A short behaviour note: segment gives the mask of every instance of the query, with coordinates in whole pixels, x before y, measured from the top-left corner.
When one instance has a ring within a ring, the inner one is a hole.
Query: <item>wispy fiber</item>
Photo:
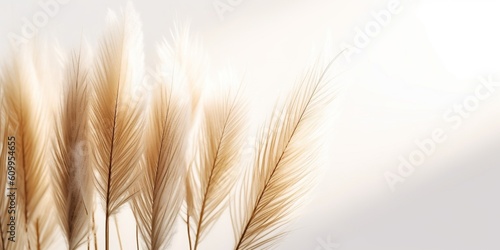
[[[9,249],[17,247],[19,249],[46,249],[51,242],[50,236],[52,235],[54,227],[50,220],[50,210],[47,205],[46,192],[48,188],[48,176],[46,172],[47,157],[44,149],[46,145],[46,121],[44,117],[44,107],[36,94],[43,79],[43,73],[37,67],[41,66],[42,60],[37,60],[34,48],[30,47],[18,52],[13,62],[4,70],[2,81],[5,94],[4,108],[7,119],[9,136],[15,136],[16,145],[15,150],[16,176],[15,182],[17,207],[16,208],[16,223],[17,227],[16,242]]]
[[[208,69],[208,64],[202,48],[201,43],[197,38],[190,35],[190,30],[188,25],[183,26],[181,25],[175,25],[172,34],[172,45],[166,44],[166,48],[169,52],[170,62],[175,75],[181,76],[185,79],[187,87],[190,93],[192,114],[192,118],[195,117],[200,109],[200,100],[205,87],[204,85]]]
[[[202,116],[199,134],[195,137],[196,147],[194,159],[187,178],[187,224],[190,247],[196,250],[210,228],[227,208],[227,199],[237,178],[239,157],[245,135],[245,105],[241,96],[240,86],[237,91],[229,86],[239,82],[229,77],[221,80],[221,86],[213,91],[203,103]]]
[[[90,215],[93,204],[93,193],[92,174],[87,154],[88,132],[88,115],[89,95],[88,78],[90,53],[85,45],[81,45],[81,49],[72,56],[66,67],[66,74],[63,84],[63,97],[55,114],[55,138],[53,142],[53,156],[55,164],[53,170],[53,186],[58,218],[64,233],[69,249],[75,249],[84,244],[88,237],[90,225]]]
[[[91,128],[91,138],[94,157],[93,161],[95,178],[95,184],[105,210],[105,234],[106,249],[109,249],[109,223],[111,215],[115,214],[121,206],[129,200],[138,174],[138,165],[142,152],[142,142],[143,120],[141,114],[142,110],[138,102],[134,102],[131,97],[133,86],[142,83],[144,66],[143,46],[140,19],[129,3],[122,18],[118,19],[113,12],[108,13],[107,20],[107,26],[104,38],[101,42],[92,83],[93,91],[92,106],[90,114]]]
[[[174,225],[184,198],[185,192],[183,182],[187,167],[186,160],[186,149],[190,124],[190,103],[185,100],[187,95],[184,90],[187,78],[183,75],[178,75],[175,69],[177,66],[176,62],[171,62],[172,56],[165,42],[159,49],[161,65],[159,69],[163,77],[155,84],[157,88],[153,89],[146,136],[143,142],[146,146],[142,170],[145,174],[139,183],[139,193],[133,200],[133,210],[144,245],[146,249],[164,249],[169,243],[173,235]]]
[[[258,136],[256,154],[253,169],[246,172],[241,192],[236,195],[236,201],[231,210],[236,242],[234,249],[271,249],[286,233],[283,228],[289,223],[304,197],[313,185],[315,167],[318,162],[318,154],[321,143],[318,133],[324,108],[332,99],[335,95],[327,75],[331,62],[324,70],[317,66],[309,70],[286,100],[285,104],[276,109],[274,115]]]

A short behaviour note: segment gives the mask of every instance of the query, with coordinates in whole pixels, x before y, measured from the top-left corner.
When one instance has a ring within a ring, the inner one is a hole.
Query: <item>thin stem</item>
[[[97,250],[98,250],[98,245],[96,229],[95,224],[95,210],[92,214],[92,228],[94,240],[94,249]]]
[[[41,248],[40,238],[39,223],[38,218],[35,223],[36,232],[37,246],[37,250],[40,250]]]
[[[187,219],[187,223],[186,221],[187,226],[187,230],[189,245],[189,249],[192,250],[191,236],[190,231],[190,219],[189,221],[190,216],[188,214]]]
[[[208,185],[207,183],[207,188],[204,195],[203,200],[199,221],[198,221],[196,233],[194,246],[194,250],[197,250],[198,245],[200,236],[201,228],[205,213],[205,208],[207,199],[207,195],[210,187],[210,182],[212,181],[213,171],[213,167],[210,174]]]
[[[116,217],[117,216],[114,216],[115,224],[115,226],[118,238],[120,249],[123,250],[122,242],[121,240],[121,236],[119,230],[118,221]]]
[[[138,225],[136,225],[136,249],[139,250],[139,244],[138,229]]]
[[[109,248],[109,219],[108,212],[106,212],[105,225],[105,249],[108,250]]]
[[[3,228],[4,227],[0,226],[0,235],[2,250],[5,250],[5,241],[3,232]],[[3,223],[0,217],[0,225],[3,225]]]
[[[111,188],[113,159],[115,136],[117,114],[119,93],[120,89],[119,84],[116,92],[114,110],[113,123],[113,127],[111,137],[111,141],[109,161],[108,170],[108,175],[106,195],[106,203],[105,234],[106,250],[109,250],[109,218],[111,214],[110,207],[110,201],[111,197],[110,190]]]

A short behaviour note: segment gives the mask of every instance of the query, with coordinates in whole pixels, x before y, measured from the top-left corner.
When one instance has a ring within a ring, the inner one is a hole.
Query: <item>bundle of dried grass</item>
[[[18,229],[15,245],[7,240],[4,227],[0,227],[1,249],[49,249],[56,223],[62,228],[69,249],[77,249],[86,243],[89,250],[93,237],[94,248],[97,249],[94,195],[98,194],[102,202],[105,218],[104,224],[106,249],[110,248],[110,218],[118,213],[119,209],[130,200],[144,249],[165,249],[171,241],[176,221],[185,197],[186,205],[186,225],[190,250],[196,250],[225,211],[230,207],[236,242],[234,249],[267,249],[272,247],[287,233],[283,230],[290,223],[313,184],[315,166],[319,164],[321,116],[325,108],[335,96],[328,74],[331,63],[322,68],[319,62],[308,71],[283,105],[279,105],[273,118],[262,128],[258,137],[255,160],[251,168],[245,169],[239,193],[233,193],[239,174],[240,155],[247,128],[246,109],[241,87],[236,89],[229,86],[237,82],[233,76],[222,76],[220,86],[201,94],[206,68],[198,44],[192,41],[187,28],[174,28],[172,47],[164,41],[159,50],[161,64],[156,86],[152,92],[149,109],[143,113],[144,107],[132,92],[144,80],[143,49],[141,27],[138,15],[129,4],[120,19],[111,11],[107,18],[107,27],[91,72],[88,48],[84,46],[71,59],[67,66],[63,89],[63,97],[54,114],[54,137],[51,143],[47,143],[47,118],[52,110],[40,104],[40,83],[48,83],[43,58],[31,47],[18,54],[13,62],[0,74],[0,166],[6,169],[8,156],[7,137],[15,136],[16,188],[16,224]],[[5,225],[11,217],[7,212],[8,199],[0,199],[0,224]],[[0,188],[9,187],[6,171],[0,171]],[[55,200],[57,222],[53,221],[47,204]],[[45,145],[52,147],[52,161],[46,156]],[[189,151],[189,142],[193,142],[193,152]],[[47,169],[49,161],[54,163],[53,168]],[[231,206],[229,196],[236,200]],[[85,150],[88,144],[89,155]]]
[[[100,49],[97,58],[92,84],[93,92],[90,116],[91,126],[91,141],[96,188],[102,200],[105,214],[105,234],[106,249],[109,249],[109,219],[123,205],[131,198],[131,192],[137,179],[139,161],[142,154],[143,119],[140,102],[133,102],[131,92],[134,85],[141,84],[143,79],[143,46],[140,19],[129,3],[121,19],[117,18],[113,12],[108,13],[106,34],[100,45]]]
[[[282,230],[291,221],[305,196],[311,189],[315,175],[314,170],[317,163],[320,144],[318,129],[320,127],[322,111],[335,95],[329,84],[330,80],[327,76],[331,63],[321,71],[319,66],[312,67],[301,80],[287,99],[285,104],[275,110],[275,115],[261,131],[257,141],[257,146],[254,166],[245,173],[241,191],[237,196],[231,210],[236,242],[234,249],[266,249],[271,248],[287,233]]]

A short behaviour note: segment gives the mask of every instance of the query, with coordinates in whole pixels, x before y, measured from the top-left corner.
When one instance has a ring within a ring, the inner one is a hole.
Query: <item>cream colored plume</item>
[[[120,19],[112,12],[108,12],[107,23],[104,37],[101,41],[97,57],[94,74],[91,81],[93,90],[92,99],[92,105],[89,117],[91,122],[91,141],[95,179],[95,185],[100,196],[105,214],[105,233],[106,249],[109,249],[109,219],[123,205],[131,198],[131,194],[138,176],[139,162],[143,150],[142,141],[144,125],[140,103],[132,100],[134,85],[143,84],[143,41],[139,16],[129,4]]]
[[[49,180],[47,170],[48,159],[46,150],[47,140],[46,104],[42,103],[40,94],[42,86],[47,86],[51,71],[46,70],[49,63],[46,58],[40,57],[38,53],[42,48],[30,45],[19,51],[9,66],[4,69],[2,80],[4,91],[4,108],[7,120],[9,136],[14,136],[16,143],[15,150],[16,178],[15,182],[17,207],[16,208],[17,240],[15,244],[9,244],[8,248],[27,249],[47,249],[51,244],[54,231],[54,224],[48,204],[50,199],[47,195]],[[57,82],[56,73],[52,79]]]
[[[190,94],[192,119],[194,119],[200,109],[200,101],[206,80],[207,74],[209,70],[207,60],[202,48],[201,43],[196,36],[191,35],[189,25],[180,25],[176,24],[172,32],[172,43],[167,45],[166,49],[168,50],[169,63],[176,75],[183,76]]]
[[[180,74],[176,70],[179,66],[177,61],[170,61],[174,58],[164,42],[158,50],[160,57],[160,65],[158,72],[161,77],[154,85],[148,117],[147,132],[143,142],[146,147],[142,170],[145,174],[139,182],[138,193],[133,200],[133,210],[143,241],[145,249],[165,249],[173,236],[175,223],[184,198],[185,192],[183,182],[187,167],[186,160],[186,150],[191,123],[190,119],[191,107],[187,97],[186,85],[188,80],[184,74]]]
[[[307,194],[314,185],[315,169],[319,167],[318,155],[322,144],[321,128],[323,112],[335,95],[328,74],[331,63],[324,67],[317,62],[314,67],[308,70],[288,97],[284,105],[278,105],[268,124],[261,129],[257,142],[255,161],[252,169],[248,169],[244,176],[240,192],[235,195],[235,201],[231,210],[236,242],[234,249],[244,250],[272,248],[286,233],[286,226],[290,223]]]
[[[90,50],[84,42],[79,50],[74,53],[66,64],[66,73],[62,87],[63,91],[62,97],[54,116],[54,135],[52,151],[54,166],[52,170],[54,198],[57,210],[57,216],[67,242],[69,249],[75,249],[84,244],[89,233],[90,219],[90,214],[93,208],[93,187],[91,166],[88,159],[88,112],[90,91],[89,86]]]
[[[200,243],[217,220],[228,206],[227,199],[237,178],[240,161],[240,154],[246,130],[245,110],[245,103],[242,97],[242,86],[238,86],[240,80],[230,76],[221,77],[220,84],[209,92],[203,102],[202,117],[199,126],[199,130],[195,138],[195,155],[187,177],[187,223],[190,245],[191,249],[197,249]]]

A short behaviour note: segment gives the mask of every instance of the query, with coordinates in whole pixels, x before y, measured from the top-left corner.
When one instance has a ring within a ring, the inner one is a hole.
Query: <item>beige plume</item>
[[[257,140],[257,145],[254,168],[246,172],[240,192],[235,197],[236,201],[231,210],[236,242],[234,249],[265,249],[272,248],[285,233],[283,228],[290,222],[306,194],[312,189],[314,177],[314,171],[318,162],[318,154],[321,144],[321,134],[318,129],[321,128],[321,117],[325,108],[335,96],[327,74],[331,64],[322,70],[318,65],[308,71],[288,97],[284,105],[277,108],[270,122],[261,130]]]
[[[139,193],[133,200],[133,211],[146,249],[164,249],[169,243],[172,237],[175,223],[184,198],[184,189],[183,182],[187,167],[186,160],[186,149],[190,124],[190,114],[191,110],[189,102],[184,98],[188,95],[184,90],[187,81],[186,77],[175,70],[177,63],[170,61],[172,57],[165,42],[159,50],[161,65],[159,69],[161,77],[154,85],[148,122],[147,131],[144,142],[146,146],[142,169],[145,174],[139,183]]]
[[[37,54],[40,48],[33,46],[27,46],[17,53],[14,60],[4,71],[2,80],[5,96],[4,108],[8,125],[8,136],[15,136],[15,150],[16,178],[15,182],[17,207],[16,208],[16,221],[17,227],[16,242],[7,248],[32,249],[47,249],[51,242],[51,237],[54,231],[54,224],[51,220],[51,216],[46,194],[48,190],[47,155],[45,150],[47,143],[47,125],[46,114],[39,95],[41,85],[46,84],[47,77],[50,73],[43,70],[43,65],[47,63],[43,58],[39,58]]]
[[[166,48],[168,52],[169,61],[175,74],[183,77],[186,82],[186,86],[190,92],[191,104],[191,108],[192,120],[197,115],[200,109],[200,100],[205,87],[204,85],[208,70],[209,72],[206,56],[204,55],[201,43],[197,37],[190,34],[190,30],[189,25],[175,25],[172,34],[172,45],[166,43]]]
[[[91,123],[91,140],[95,181],[96,188],[102,200],[105,214],[105,234],[106,249],[109,249],[109,241],[110,219],[113,214],[117,213],[119,208],[129,200],[138,174],[138,165],[142,152],[142,141],[143,121],[140,103],[132,100],[132,92],[134,85],[142,84],[143,78],[144,59],[141,26],[139,18],[130,3],[120,19],[112,12],[107,13],[107,26],[104,38],[101,42],[97,57],[95,70],[92,80],[92,86],[93,90],[91,111],[89,116]]]
[[[228,204],[227,200],[238,174],[239,157],[245,136],[245,128],[246,124],[245,117],[246,111],[242,96],[241,86],[236,89],[229,86],[239,82],[230,76],[222,79],[220,88],[214,88],[211,93],[203,103],[202,118],[199,127],[199,132],[195,138],[195,156],[187,178],[187,223],[190,247],[196,250],[210,228],[226,209]]]
[[[53,142],[53,156],[55,164],[53,170],[53,186],[58,218],[70,249],[75,249],[84,244],[89,233],[90,215],[93,205],[93,193],[92,174],[87,154],[88,132],[88,112],[89,98],[88,75],[90,64],[90,51],[86,45],[81,45],[81,49],[73,54],[66,66],[66,73],[63,84],[63,97],[55,114],[55,138]]]

